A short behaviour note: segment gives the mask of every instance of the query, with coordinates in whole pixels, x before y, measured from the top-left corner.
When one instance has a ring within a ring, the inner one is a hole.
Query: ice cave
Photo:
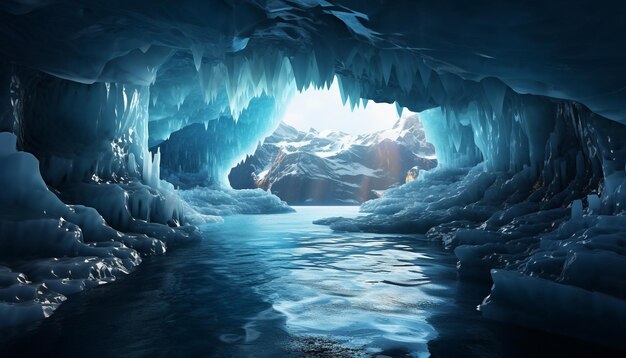
[[[0,357],[78,356],[131,357],[483,357],[626,356],[626,80],[626,3],[615,1],[573,1],[273,0],[186,0],[170,1],[2,0],[0,8]],[[288,119],[294,110],[306,116],[315,128],[296,128]],[[335,110],[317,97],[301,97],[326,91],[345,107]],[[375,106],[388,112],[365,114]]]

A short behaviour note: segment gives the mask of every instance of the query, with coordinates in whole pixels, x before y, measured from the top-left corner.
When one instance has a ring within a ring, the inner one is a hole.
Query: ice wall
[[[183,206],[170,189],[160,188],[158,154],[153,157],[148,150],[148,136],[147,127],[149,88],[142,86],[109,83],[81,84],[38,73],[23,71],[14,73],[13,80],[19,83],[19,89],[13,93],[14,113],[19,147],[35,155],[39,161],[42,175],[47,184],[56,189],[63,200],[68,203],[86,205],[96,208],[110,225],[124,231],[144,232],[136,227],[136,219],[165,224],[177,222],[180,226],[184,221]]]
[[[42,74],[27,74],[13,77],[20,82],[19,92],[15,94],[15,101],[20,104],[15,107],[19,125],[20,147],[34,154],[40,161],[44,178],[49,185],[58,186],[68,182],[81,182],[93,179],[100,181],[114,181],[129,176],[131,168],[128,168],[128,155],[132,154],[140,164],[144,161],[143,150],[147,145],[148,134],[147,123],[149,88],[142,86],[109,83],[81,84]]]
[[[281,120],[280,111],[274,99],[266,96],[253,99],[248,108],[241,113],[236,122],[230,115],[221,115],[216,118],[207,119],[204,123],[196,123],[174,133],[164,142],[153,148],[153,151],[160,150],[163,154],[161,163],[167,179],[175,185],[182,188],[188,188],[197,185],[212,185],[229,186],[227,176],[231,168],[248,155],[254,152],[261,140],[272,133]]]
[[[108,282],[132,271],[141,261],[141,256],[165,253],[166,246],[199,238],[195,227],[184,224],[206,220],[207,216],[199,215],[179,198],[169,183],[160,182],[158,156],[153,159],[147,148],[147,124],[149,87],[111,83],[81,84],[30,70],[6,68],[9,93],[3,105],[10,109],[7,128],[16,133],[0,132],[0,183],[3,189],[0,198],[0,259],[3,264],[0,303],[3,316],[0,326],[8,326],[48,317],[68,295]],[[16,147],[29,152],[16,151]]]
[[[479,149],[474,140],[474,134],[468,120],[460,121],[456,118],[456,111],[446,111],[441,108],[436,108],[420,113],[420,118],[424,126],[425,133],[427,133],[428,139],[435,147],[439,167],[470,167],[475,165],[483,160],[482,153]]]
[[[272,133],[281,120],[281,100],[263,95],[251,101],[235,121],[228,111],[217,114],[213,119],[211,110],[217,101],[212,102],[206,111],[199,111],[202,122],[189,118],[186,126],[170,134],[169,138],[152,148],[153,152],[158,151],[161,155],[162,177],[177,188],[180,196],[196,211],[202,215],[216,216],[239,214],[261,214],[290,212],[294,210],[270,192],[260,190],[231,190],[227,176],[231,169],[247,155],[253,154],[261,141]],[[208,106],[203,102],[194,106]],[[186,102],[184,106],[192,106]]]
[[[49,190],[39,172],[39,163],[32,154],[16,151],[16,138],[12,133],[0,133],[0,184],[3,189],[0,193],[0,259],[4,263],[0,268],[0,309],[1,315],[0,328],[48,317],[68,295],[114,280],[121,275],[127,274],[142,261],[140,256],[165,253],[165,244],[161,241],[143,234],[124,234],[109,227],[95,209],[82,206],[68,206]]]

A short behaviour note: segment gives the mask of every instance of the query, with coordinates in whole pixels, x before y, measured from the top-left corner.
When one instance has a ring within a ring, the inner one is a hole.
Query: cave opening
[[[161,2],[112,0],[105,5],[86,1],[7,1],[0,3],[0,325],[0,350],[11,356],[85,356],[96,347],[109,355],[318,356],[457,356],[469,351],[490,356],[570,354],[623,355],[626,323],[626,120],[623,60],[626,5],[557,1],[546,4],[439,3],[404,0],[369,2],[346,0],[228,0]],[[420,145],[411,149],[397,131],[410,133]],[[329,95],[340,104],[331,114],[321,98]]]
[[[348,103],[344,95],[343,98],[336,79],[328,88],[316,89],[312,87],[295,93],[281,114],[282,120],[274,132],[260,143],[255,152],[237,164],[229,173],[229,183],[233,189],[248,189],[261,188],[272,193],[291,205],[359,205],[364,202],[381,196],[384,190],[395,187],[417,178],[420,171],[433,169],[437,163],[433,145],[428,140],[418,114],[403,109],[395,104],[369,102],[359,98],[355,104]]]

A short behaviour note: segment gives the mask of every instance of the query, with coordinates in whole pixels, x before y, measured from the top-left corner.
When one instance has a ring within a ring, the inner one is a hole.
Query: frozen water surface
[[[202,227],[204,240],[167,252],[168,258],[150,257],[131,275],[119,279],[118,283],[97,288],[71,298],[50,318],[20,329],[0,331],[0,356],[83,356],[93,354],[115,357],[126,356],[300,357],[441,356],[538,356],[555,352],[566,353],[605,352],[585,343],[487,321],[475,309],[489,290],[489,284],[458,282],[455,268],[456,258],[438,245],[424,240],[419,236],[393,236],[380,234],[332,232],[328,227],[313,225],[312,220],[329,215],[349,217],[357,214],[357,207],[298,207],[295,213],[267,215],[238,215],[225,217],[223,223]]]

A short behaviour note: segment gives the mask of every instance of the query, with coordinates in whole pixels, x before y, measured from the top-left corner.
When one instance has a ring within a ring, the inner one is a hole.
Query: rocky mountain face
[[[352,135],[341,132],[327,131],[317,132],[314,128],[305,133],[283,123],[258,147],[254,155],[248,157],[230,171],[229,178],[231,186],[236,189],[261,188],[267,190],[291,204],[356,204],[378,197],[380,191],[396,186],[412,178],[420,170],[427,170],[436,166],[434,147],[426,141],[422,125],[416,114],[398,120],[392,129],[361,135]]]

